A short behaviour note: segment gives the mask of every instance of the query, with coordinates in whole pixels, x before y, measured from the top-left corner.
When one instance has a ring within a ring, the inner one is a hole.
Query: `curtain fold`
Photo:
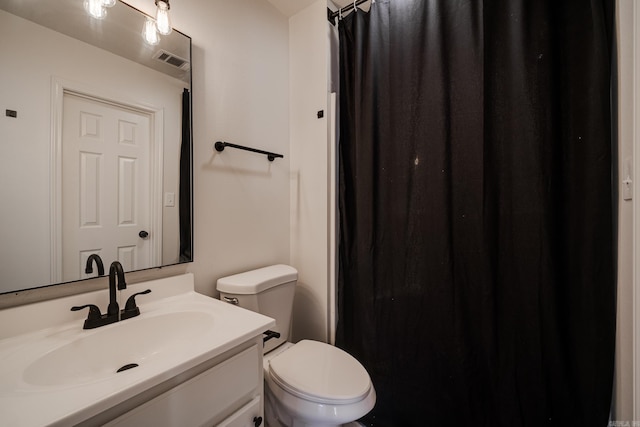
[[[375,410],[366,418],[373,425],[407,426],[438,425],[522,426],[559,425],[606,426],[612,389],[615,330],[615,274],[613,244],[610,70],[613,2],[604,0],[543,2],[520,0],[378,0],[368,13],[353,13],[339,23],[340,41],[340,242],[337,343],[366,365],[379,395]]]

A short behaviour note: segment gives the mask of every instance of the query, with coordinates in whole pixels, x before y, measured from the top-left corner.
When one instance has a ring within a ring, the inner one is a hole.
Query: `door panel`
[[[85,259],[92,253],[99,253],[107,266],[112,260],[119,260],[127,271],[151,267],[151,242],[154,236],[150,215],[150,144],[152,132],[152,118],[148,114],[106,102],[65,93],[63,103],[62,186],[65,190],[62,196],[62,253],[63,281],[87,277],[84,271]],[[137,234],[142,230],[149,231],[149,238],[143,239]]]

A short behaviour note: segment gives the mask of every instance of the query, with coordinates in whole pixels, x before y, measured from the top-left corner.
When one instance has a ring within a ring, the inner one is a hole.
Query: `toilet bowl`
[[[276,322],[275,330],[282,334],[278,340],[269,340],[265,346],[264,367],[265,420],[268,427],[328,427],[348,425],[368,413],[375,406],[376,394],[367,371],[357,360],[344,351],[326,343],[309,340],[303,340],[295,344],[288,342],[297,271],[292,267],[284,265],[276,265],[219,279],[216,285],[221,299],[274,318]]]
[[[359,362],[347,353],[335,347],[317,341],[303,340],[296,344],[286,343],[279,348],[266,355],[264,359],[265,374],[266,418],[269,426],[339,426],[358,419],[365,415],[373,408],[376,398],[375,390],[366,371]]]

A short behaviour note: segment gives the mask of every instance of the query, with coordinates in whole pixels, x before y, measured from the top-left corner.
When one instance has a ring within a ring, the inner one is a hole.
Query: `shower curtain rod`
[[[332,23],[330,24],[335,25],[335,18],[340,16],[341,11],[343,15],[348,12],[353,10],[358,6],[370,0],[357,0],[357,1],[336,11],[332,11],[331,9],[327,8],[328,16],[328,20]]]

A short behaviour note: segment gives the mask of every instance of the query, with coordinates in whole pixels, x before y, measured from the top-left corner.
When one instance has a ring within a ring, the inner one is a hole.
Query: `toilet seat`
[[[304,340],[292,346],[271,359],[269,365],[269,375],[273,382],[289,393],[300,398],[313,402],[334,405],[345,405],[358,402],[366,398],[370,394],[371,382],[368,373],[360,363],[350,355],[342,350],[328,344],[316,341]]]

